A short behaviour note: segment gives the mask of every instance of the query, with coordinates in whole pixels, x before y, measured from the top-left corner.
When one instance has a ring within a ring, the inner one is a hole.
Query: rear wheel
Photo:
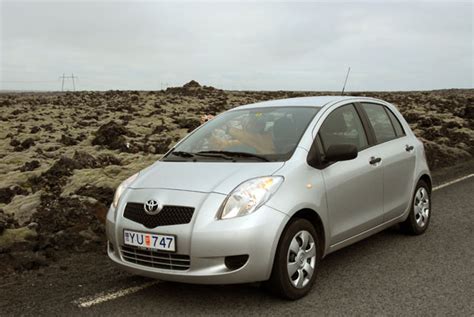
[[[424,233],[428,227],[430,221],[431,215],[431,193],[429,188],[427,184],[422,180],[420,180],[417,185],[413,196],[411,209],[408,217],[401,225],[402,230],[408,234],[417,235]]]
[[[284,298],[294,300],[305,296],[310,290],[315,281],[317,269],[321,258],[318,235],[314,227],[308,220],[302,219],[296,219],[288,225],[281,237],[275,256],[273,268],[270,280],[265,283],[266,288],[270,291]]]

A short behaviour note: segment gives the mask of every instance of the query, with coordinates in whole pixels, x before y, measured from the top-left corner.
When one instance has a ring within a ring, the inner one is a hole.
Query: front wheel
[[[428,186],[425,181],[420,180],[417,185],[413,196],[411,209],[408,218],[400,224],[403,232],[414,235],[419,235],[425,232],[428,227],[430,221],[431,215],[431,194],[430,190]]]
[[[308,221],[304,219],[297,219],[289,224],[282,235],[275,256],[273,268],[270,280],[265,283],[266,288],[270,291],[284,298],[293,300],[298,299],[306,295],[310,290],[316,278],[316,273],[321,257],[317,232],[312,224]]]

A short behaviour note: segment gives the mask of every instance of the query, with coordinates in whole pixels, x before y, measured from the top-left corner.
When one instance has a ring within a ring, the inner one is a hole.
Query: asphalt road
[[[433,216],[428,230],[424,235],[414,237],[400,234],[396,228],[391,228],[372,237],[330,255],[323,260],[315,286],[308,296],[298,301],[292,302],[281,300],[266,293],[257,285],[205,286],[161,282],[112,300],[115,291],[132,290],[134,286],[140,287],[151,280],[130,275],[115,268],[103,254],[79,254],[63,260],[45,269],[12,276],[0,280],[0,315],[43,315],[47,316],[94,315],[136,316],[147,315],[328,315],[432,315],[474,316],[474,177],[467,179],[440,189],[433,193]],[[78,303],[99,298],[110,300],[85,308],[78,307]]]

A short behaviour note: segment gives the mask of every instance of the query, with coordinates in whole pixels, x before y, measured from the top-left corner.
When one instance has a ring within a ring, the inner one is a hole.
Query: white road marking
[[[108,301],[116,299],[124,296],[132,294],[149,287],[159,283],[158,280],[127,288],[120,289],[112,292],[103,292],[96,294],[92,296],[81,298],[72,302],[80,308],[88,308],[95,305]],[[440,189],[451,185],[469,178],[474,176],[474,173],[466,176],[456,179],[440,185],[433,188],[433,192]]]
[[[111,292],[107,292],[109,293],[103,292],[99,293],[92,296],[81,298],[72,302],[74,304],[81,308],[88,308],[95,305],[108,301],[112,300],[128,295],[132,294],[149,287],[159,283],[159,281],[154,281],[131,287],[121,289]]]
[[[471,174],[448,182],[440,185],[433,188],[433,191],[439,190],[440,189],[451,185],[469,178],[474,176],[474,174]]]

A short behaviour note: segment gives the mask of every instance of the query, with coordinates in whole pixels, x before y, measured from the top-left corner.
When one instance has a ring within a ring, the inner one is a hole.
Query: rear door
[[[384,212],[384,222],[401,215],[408,207],[411,199],[411,195],[415,165],[415,156],[414,145],[411,139],[407,136],[395,114],[387,107],[383,105],[375,103],[361,103],[358,107],[362,108],[364,113],[367,117],[371,132],[374,134],[377,145],[374,146],[382,160],[381,165],[383,168],[383,190]]]
[[[333,144],[354,144],[358,149],[358,157],[352,160],[336,162],[321,169],[325,184],[331,240],[330,244],[336,244],[374,227],[382,222],[383,216],[383,173],[379,163],[373,160],[376,156],[376,151],[371,147],[357,110],[352,103],[338,107],[327,116],[322,125],[315,140],[321,150],[323,158],[326,150]]]

